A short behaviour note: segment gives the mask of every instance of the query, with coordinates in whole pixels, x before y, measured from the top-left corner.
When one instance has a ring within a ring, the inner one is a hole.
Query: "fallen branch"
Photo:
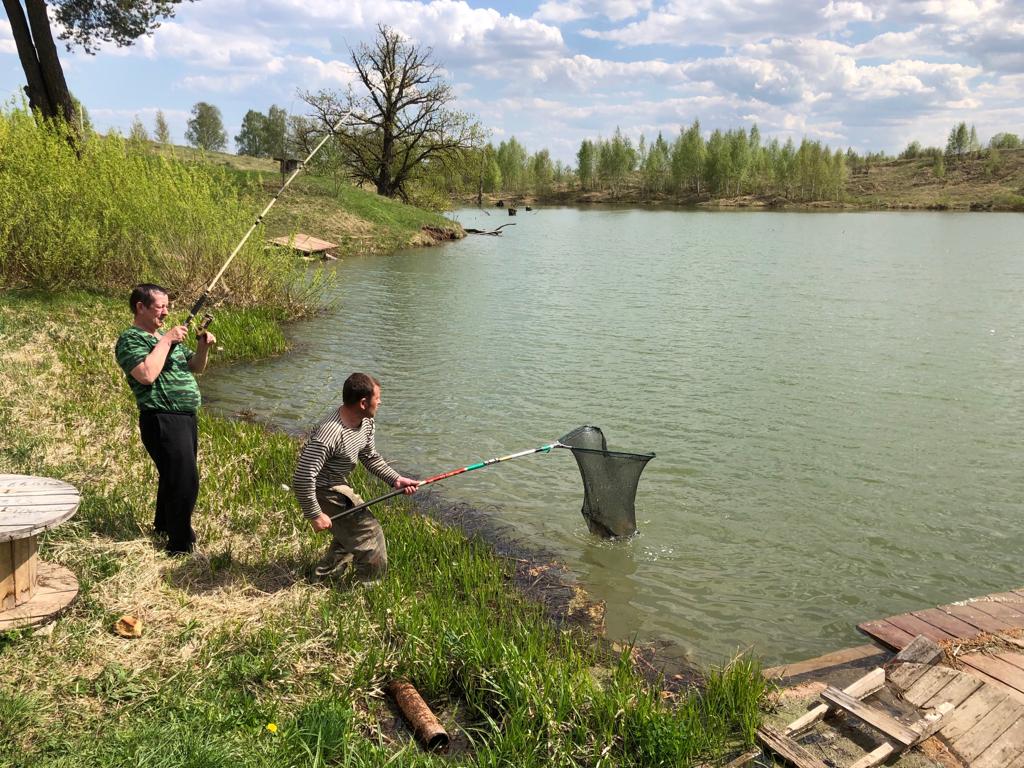
[[[493,230],[489,231],[472,228],[466,228],[465,231],[468,234],[476,234],[497,236],[501,234],[501,230],[505,227],[510,226],[514,226],[516,222],[511,222],[502,225]]]

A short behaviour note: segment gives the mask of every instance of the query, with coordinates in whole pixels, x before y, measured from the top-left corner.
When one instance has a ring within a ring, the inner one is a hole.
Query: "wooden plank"
[[[773,680],[793,677],[852,663],[876,656],[880,657],[878,664],[882,663],[881,657],[887,657],[889,652],[872,643],[845,649],[804,661],[791,664],[781,665],[767,669],[763,671],[764,677]]]
[[[37,579],[36,566],[37,540],[35,536],[18,540],[12,542],[14,572],[15,604],[20,605],[30,600],[34,595]]]
[[[9,490],[28,489],[42,489],[59,488],[77,492],[73,486],[63,481],[53,478],[38,476],[10,474],[0,474],[0,494]]]
[[[830,686],[821,695],[824,700],[843,710],[864,723],[879,731],[887,738],[898,742],[906,746],[913,745],[918,739],[918,734],[913,731],[888,714],[878,709],[871,707],[835,688]]]
[[[992,601],[975,601],[971,605],[978,610],[1003,621],[1015,628],[1024,626],[1024,613],[1016,606],[1006,602]]]
[[[897,751],[897,747],[889,742],[885,742],[851,765],[849,768],[872,768],[885,762],[893,754]]]
[[[894,659],[900,662],[912,662],[920,664],[934,664],[943,658],[942,648],[936,643],[923,635],[917,635],[912,642],[901,650]]]
[[[921,611],[913,611],[912,615],[955,637],[962,638],[974,638],[980,634],[981,630],[974,626],[942,611],[937,608],[932,608]]]
[[[825,763],[817,758],[793,740],[779,732],[770,726],[765,725],[757,730],[757,738],[764,746],[790,762],[800,768],[828,768]]]
[[[915,636],[922,635],[936,642],[939,642],[956,639],[956,637],[910,614],[903,614],[898,616],[888,617],[887,621],[897,627]]]
[[[965,665],[980,671],[1018,691],[1024,693],[1024,670],[1019,668],[996,656],[991,656],[981,653],[965,654],[958,659]]]
[[[948,717],[955,709],[955,705],[951,702],[945,701],[932,711],[927,713],[921,718],[910,726],[911,730],[915,731],[919,736],[919,741],[922,741],[935,733],[947,721]]]
[[[1024,716],[1024,704],[1006,699],[982,718],[969,730],[956,739],[952,740],[950,745],[953,751],[965,761],[970,763],[991,745],[1012,725]]]
[[[48,494],[25,494],[5,495],[2,499],[5,508],[9,507],[28,508],[40,506],[59,505],[77,505],[81,498],[78,494],[60,493],[50,493]]]
[[[743,754],[734,759],[724,766],[722,768],[741,768],[751,762],[755,758],[761,755],[761,749],[754,749]]]
[[[881,689],[885,684],[885,671],[881,668],[876,668],[842,690],[846,693],[856,698],[861,699]],[[826,716],[828,709],[827,704],[820,704],[789,724],[783,731],[784,735],[793,735],[806,729]]]
[[[930,664],[908,663],[892,664],[887,671],[887,678],[895,687],[901,691],[905,691],[912,687],[915,682],[935,666]]]
[[[995,593],[988,595],[985,599],[992,601],[1009,603],[1013,604],[1017,604],[1024,608],[1024,595],[1019,591],[1010,590],[1005,592]]]
[[[15,607],[16,596],[14,554],[13,542],[0,541],[0,611],[5,611]]]
[[[994,654],[1000,659],[1019,668],[1024,669],[1024,654],[1014,651],[1005,651]]]
[[[979,721],[997,706],[1008,699],[1008,694],[998,689],[988,685],[984,685],[975,693],[966,699],[956,710],[940,730],[940,734],[948,740],[956,739],[969,731]]]
[[[933,666],[904,693],[905,700],[917,707],[922,707],[924,703],[937,694],[948,685],[960,677],[960,672],[944,666]]]
[[[914,635],[896,627],[887,621],[885,619],[865,622],[857,625],[858,630],[885,645],[898,651],[910,644],[914,640]]]
[[[956,605],[939,606],[941,610],[952,616],[972,625],[985,632],[995,633],[1013,628],[1012,624],[1007,623],[988,614],[978,610],[971,605]]]
[[[951,702],[956,708],[984,684],[980,679],[966,673],[958,672],[956,679],[936,693],[922,704],[922,708],[933,708],[944,702]]]
[[[1016,700],[1024,701],[1024,694],[996,678],[970,666],[965,665],[962,670],[966,674],[968,674],[982,681],[986,685],[1007,694]]]
[[[1014,723],[973,761],[972,768],[1005,768],[1017,759],[1024,759],[1024,718]]]

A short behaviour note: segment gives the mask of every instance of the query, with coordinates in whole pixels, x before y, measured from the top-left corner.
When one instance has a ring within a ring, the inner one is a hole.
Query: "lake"
[[[201,382],[208,406],[225,411],[249,410],[288,429],[305,429],[340,401],[342,380],[353,370],[370,371],[384,383],[377,446],[396,469],[425,476],[550,442],[579,424],[599,425],[613,450],[657,453],[642,476],[637,497],[638,536],[623,542],[592,537],[581,516],[582,484],[569,451],[529,456],[434,485],[450,500],[469,503],[506,525],[520,543],[553,552],[592,596],[606,602],[610,637],[668,641],[699,662],[721,662],[738,649],[759,652],[769,664],[794,661],[863,642],[857,622],[1024,585],[1024,476],[1021,471],[1024,340],[1024,217],[1019,214],[902,212],[812,213],[679,211],[597,207],[544,209],[508,217],[501,209],[456,211],[463,226],[490,229],[514,221],[499,237],[472,235],[452,245],[338,262],[331,312],[288,329],[293,351],[275,360],[211,371]]]

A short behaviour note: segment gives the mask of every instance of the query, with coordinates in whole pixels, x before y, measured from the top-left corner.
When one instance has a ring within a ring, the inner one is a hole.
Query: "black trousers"
[[[197,462],[198,432],[196,415],[187,413],[157,412],[141,412],[139,420],[141,439],[147,451],[155,463],[159,476],[154,525],[155,529],[168,535],[168,552],[188,552],[193,549],[194,537],[191,520],[199,489],[199,474]]]

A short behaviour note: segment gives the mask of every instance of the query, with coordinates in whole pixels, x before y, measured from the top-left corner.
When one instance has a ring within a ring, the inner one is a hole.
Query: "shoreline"
[[[603,205],[641,209],[661,209],[687,211],[711,211],[754,210],[770,212],[860,212],[905,211],[994,212],[1015,213],[1024,211],[1024,203],[1003,203],[996,201],[911,202],[895,200],[872,203],[824,200],[803,202],[786,200],[781,198],[749,195],[730,198],[702,199],[695,198],[647,197],[624,195],[582,193],[547,195],[537,194],[485,195],[483,208],[489,210],[507,209],[510,203],[519,210],[528,206],[536,210],[546,207],[586,207]],[[476,197],[458,197],[452,202],[457,206],[477,208]]]
[[[700,667],[684,648],[664,639],[652,638],[643,641],[608,638],[605,633],[605,604],[591,596],[573,571],[543,546],[524,544],[511,535],[511,528],[495,516],[446,494],[442,488],[427,488],[412,496],[382,503],[386,507],[414,507],[417,512],[484,544],[494,556],[508,563],[511,568],[510,583],[525,598],[542,608],[546,617],[556,626],[582,630],[609,652],[617,654],[628,644],[633,655],[634,669],[651,684],[661,684],[662,690],[673,694],[701,679]],[[217,408],[209,409],[204,409],[223,418],[256,425],[270,432],[282,434],[295,443],[297,453],[305,434],[284,429],[281,425],[255,415],[251,412]],[[286,348],[272,357],[301,352],[300,346]],[[247,359],[219,364],[218,368],[247,364]],[[432,245],[442,245],[446,240],[440,239]],[[283,331],[291,321],[282,324]]]

